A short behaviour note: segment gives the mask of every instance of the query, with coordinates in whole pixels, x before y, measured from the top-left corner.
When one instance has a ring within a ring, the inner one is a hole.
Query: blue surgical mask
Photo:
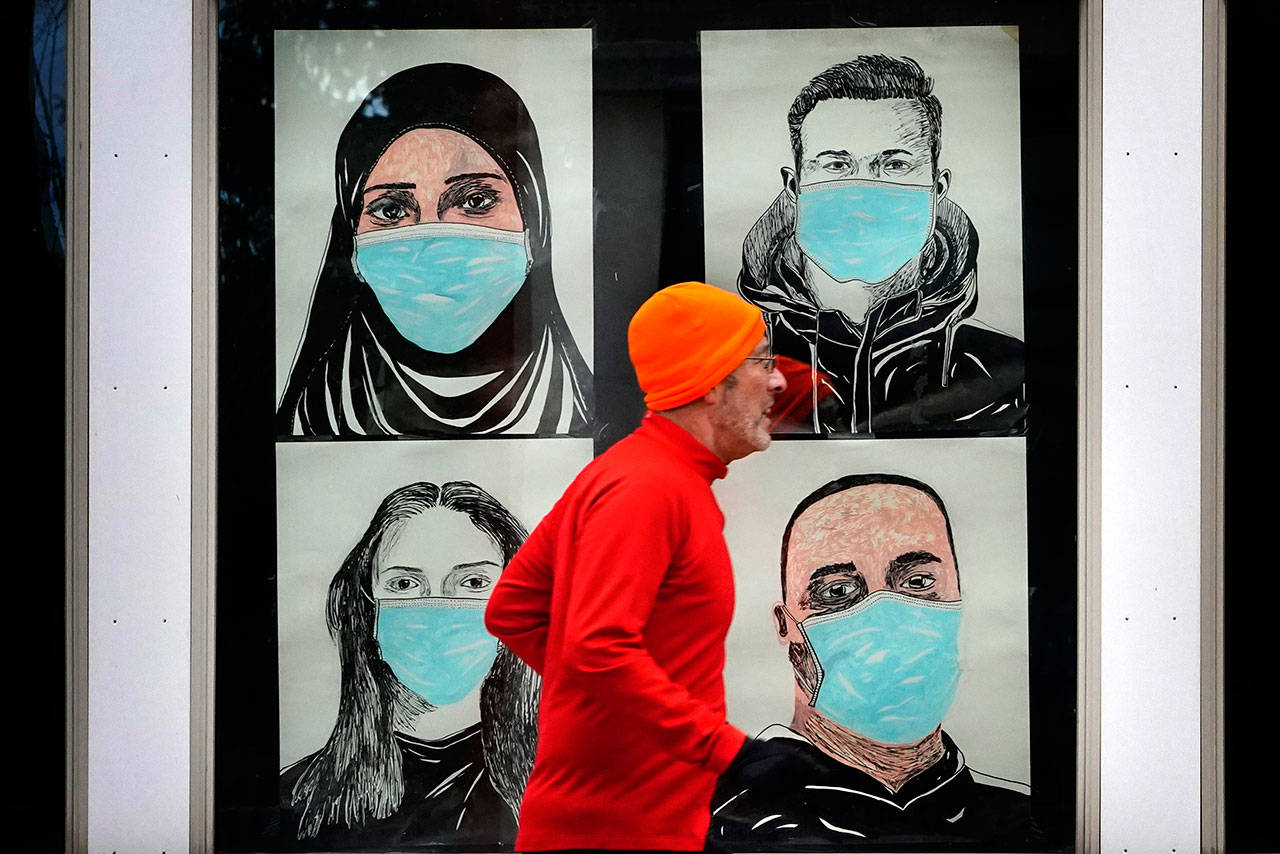
[[[465,223],[424,223],[356,235],[354,264],[360,276],[369,285],[392,324],[408,340],[428,352],[455,353],[472,344],[504,310],[523,285],[531,265],[526,232],[513,232]]]
[[[462,700],[479,684],[495,661],[498,641],[486,631],[483,623],[486,600],[437,597],[377,600],[376,637],[383,659],[402,683],[434,706],[445,706]]]
[[[961,614],[960,603],[926,600],[882,590],[871,595],[848,610],[813,616],[798,624],[818,665],[818,687],[811,703],[823,715],[850,730],[883,744],[906,744],[918,742],[939,726],[954,699],[959,678],[958,635]]]
[[[933,224],[933,191],[931,186],[909,185],[858,179],[844,179],[801,187],[797,197],[797,241],[803,254],[837,282],[856,280],[870,284],[883,282],[918,255],[931,233]]]

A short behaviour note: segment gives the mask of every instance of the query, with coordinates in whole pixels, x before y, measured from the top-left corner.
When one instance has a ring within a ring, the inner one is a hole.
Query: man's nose
[[[785,377],[780,368],[775,366],[770,375],[768,388],[771,393],[775,394],[779,394],[785,390],[787,386],[787,382]]]

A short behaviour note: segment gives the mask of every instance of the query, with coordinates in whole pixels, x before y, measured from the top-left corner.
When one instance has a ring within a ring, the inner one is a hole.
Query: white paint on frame
[[[1102,404],[1100,573],[1101,597],[1101,851],[1201,851],[1201,515],[1214,509],[1201,507],[1202,235],[1202,77],[1204,4],[1183,0],[1162,4],[1157,16],[1146,3],[1121,0],[1102,4],[1103,56],[1101,287]]]

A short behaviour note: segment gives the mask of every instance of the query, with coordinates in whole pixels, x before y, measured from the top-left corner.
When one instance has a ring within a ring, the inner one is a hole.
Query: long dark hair
[[[436,434],[477,433],[506,430],[529,404],[528,389],[543,382],[550,390],[535,433],[588,435],[591,376],[566,324],[553,287],[550,209],[536,128],[520,96],[497,76],[464,64],[440,63],[413,67],[395,74],[371,91],[352,115],[338,140],[335,162],[336,199],[324,261],[316,283],[305,330],[277,414],[277,434],[291,435],[297,426],[303,435]],[[387,148],[406,132],[424,128],[444,128],[467,136],[485,150],[507,175],[528,234],[532,265],[523,285],[503,312],[476,341],[454,354],[429,352],[408,341],[396,329],[352,263],[366,180]],[[476,377],[498,374],[464,395],[440,395],[417,377]]]
[[[329,585],[326,613],[328,628],[341,653],[341,696],[336,722],[326,745],[311,758],[290,794],[292,805],[300,809],[299,838],[313,837],[328,823],[351,827],[388,816],[399,807],[404,791],[401,752],[393,733],[415,715],[433,708],[399,681],[381,657],[375,637],[376,610],[372,594],[372,564],[385,538],[410,518],[436,506],[462,513],[501,550],[504,567],[528,535],[518,520],[484,490],[466,481],[437,484],[419,482],[396,489],[383,500],[357,545],[351,550]],[[536,674],[499,642],[496,660],[482,683],[480,700],[481,732],[485,763],[495,788],[516,815],[534,755],[540,683]]]

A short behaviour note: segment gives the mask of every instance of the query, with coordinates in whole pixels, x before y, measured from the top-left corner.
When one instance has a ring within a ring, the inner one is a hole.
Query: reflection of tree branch
[[[60,116],[65,117],[65,35],[67,0],[38,0],[33,13],[32,46],[30,65],[30,85],[37,146],[41,149],[40,178],[45,184],[44,205],[47,210],[46,228],[51,225],[52,233],[46,233],[46,238],[65,252],[64,224],[65,190],[65,169],[58,138],[65,135],[65,127]]]

